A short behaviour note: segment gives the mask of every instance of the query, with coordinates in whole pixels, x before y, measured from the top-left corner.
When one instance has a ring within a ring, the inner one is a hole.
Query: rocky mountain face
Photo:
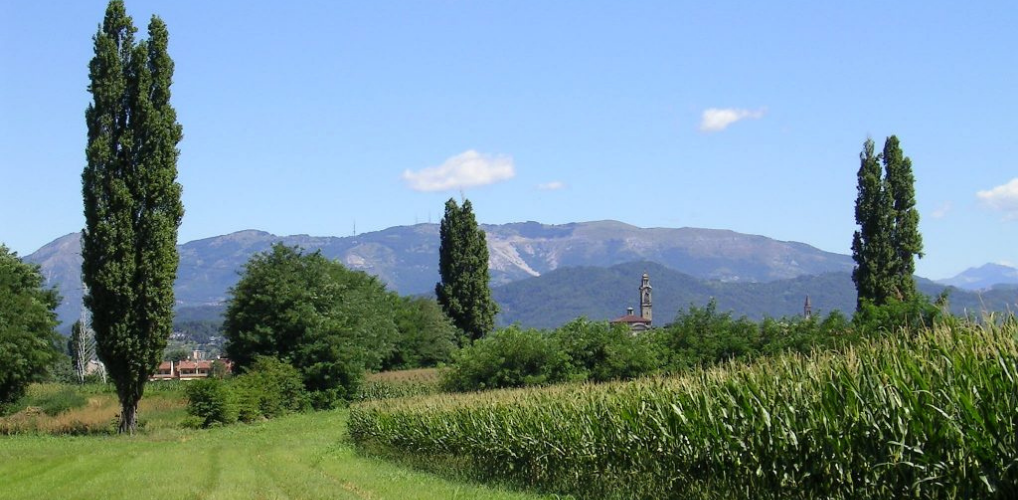
[[[1018,285],[1018,268],[1008,266],[1000,264],[989,263],[979,267],[969,268],[956,276],[945,280],[937,281],[939,283],[967,290],[987,290],[999,285]]]
[[[802,243],[786,242],[723,230],[688,228],[640,228],[612,220],[554,225],[531,222],[481,226],[487,233],[493,287],[542,275],[561,268],[581,266],[606,267],[633,261],[651,261],[699,279],[724,282],[761,283],[810,275],[851,270],[853,263],[850,256],[825,252]],[[403,294],[430,293],[439,278],[437,269],[439,240],[437,223],[390,228],[351,237],[276,236],[266,232],[251,230],[189,242],[179,246],[180,262],[175,294],[180,307],[223,303],[230,287],[236,283],[244,264],[253,254],[267,250],[275,242],[299,246],[309,251],[319,250],[327,257],[340,260],[346,265],[378,276],[391,288]],[[49,283],[58,287],[65,299],[58,312],[66,330],[78,314],[81,299],[80,260],[80,234],[74,233],[53,241],[25,259],[39,264]]]

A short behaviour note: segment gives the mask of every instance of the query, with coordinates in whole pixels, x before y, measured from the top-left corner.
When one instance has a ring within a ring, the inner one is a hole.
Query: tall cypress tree
[[[86,111],[88,138],[86,151],[87,163],[82,175],[86,227],[82,233],[83,280],[88,289],[84,302],[91,311],[97,351],[116,387],[122,408],[119,432],[135,432],[136,414],[146,381],[158,365],[172,327],[173,285],[179,258],[176,250],[177,230],[182,219],[181,186],[176,181],[177,146],[183,134],[169,99],[174,65],[167,52],[168,34],[164,23],[154,15],[148,27],[149,39],[135,44],[135,28],[121,0],[110,1],[102,24],[93,39],[95,54],[89,65],[90,89],[93,99]]]
[[[852,274],[858,292],[857,309],[866,303],[882,306],[892,300],[910,301],[918,295],[913,275],[915,269],[914,256],[922,257],[922,239],[918,230],[919,216],[915,206],[914,178],[912,173],[911,160],[903,155],[897,136],[891,136],[886,139],[882,153],[876,154],[872,140],[867,140],[860,156],[861,164],[858,173],[858,193],[855,209],[856,222],[861,227],[855,232],[852,245],[853,257],[857,264]]]
[[[489,256],[484,231],[479,228],[472,210],[472,203],[467,199],[460,208],[451,197],[445,204],[445,213],[440,226],[439,269],[441,280],[436,286],[436,295],[443,309],[457,327],[474,340],[481,338],[493,329],[498,307],[490,295],[488,266]]]
[[[871,139],[867,139],[860,155],[860,167],[857,173],[857,197],[855,207],[855,218],[859,228],[854,234],[852,246],[853,258],[857,265],[853,271],[852,277],[857,289],[857,310],[865,303],[883,305],[892,294],[892,283],[888,278],[894,254],[890,239],[893,220],[891,216],[892,204],[885,188],[881,173],[880,155],[875,152],[875,145]]]
[[[896,299],[906,301],[914,299],[918,293],[914,279],[915,267],[915,257],[923,258],[923,241],[918,229],[919,215],[915,205],[914,177],[910,158],[903,155],[898,138],[892,135],[885,142],[882,156],[885,172],[887,195],[891,200],[893,227],[890,238],[895,254],[890,270]]]

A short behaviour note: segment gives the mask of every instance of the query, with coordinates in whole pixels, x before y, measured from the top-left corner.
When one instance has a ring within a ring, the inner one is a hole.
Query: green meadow
[[[0,437],[0,495],[5,499],[75,498],[118,499],[289,499],[530,499],[542,497],[476,484],[454,481],[356,453],[347,438],[347,409],[290,416],[252,425],[241,425],[200,431],[166,428],[132,436],[54,436],[37,434]]]

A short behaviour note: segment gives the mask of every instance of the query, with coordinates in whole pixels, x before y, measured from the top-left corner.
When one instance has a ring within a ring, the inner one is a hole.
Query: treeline
[[[760,322],[719,310],[714,300],[702,307],[692,305],[680,312],[671,324],[634,335],[625,326],[579,319],[553,330],[530,329],[513,326],[501,329],[453,354],[453,362],[444,375],[443,387],[452,391],[470,391],[497,388],[545,385],[563,382],[623,380],[654,374],[677,374],[734,360],[749,360],[781,353],[807,353],[848,347],[863,339],[898,333],[936,324],[954,323],[958,320],[944,313],[938,306],[922,299],[909,302],[897,302],[882,306],[867,305],[851,318],[837,311],[826,316],[767,318]]]

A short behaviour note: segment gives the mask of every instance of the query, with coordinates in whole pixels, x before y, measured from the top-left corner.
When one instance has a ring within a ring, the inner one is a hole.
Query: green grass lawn
[[[254,425],[241,425],[203,431],[160,429],[139,436],[24,436],[0,437],[0,497],[7,499],[73,498],[130,499],[274,499],[278,498],[381,499],[512,499],[541,498],[536,496],[454,481],[355,453],[346,436],[347,410],[291,416]]]

